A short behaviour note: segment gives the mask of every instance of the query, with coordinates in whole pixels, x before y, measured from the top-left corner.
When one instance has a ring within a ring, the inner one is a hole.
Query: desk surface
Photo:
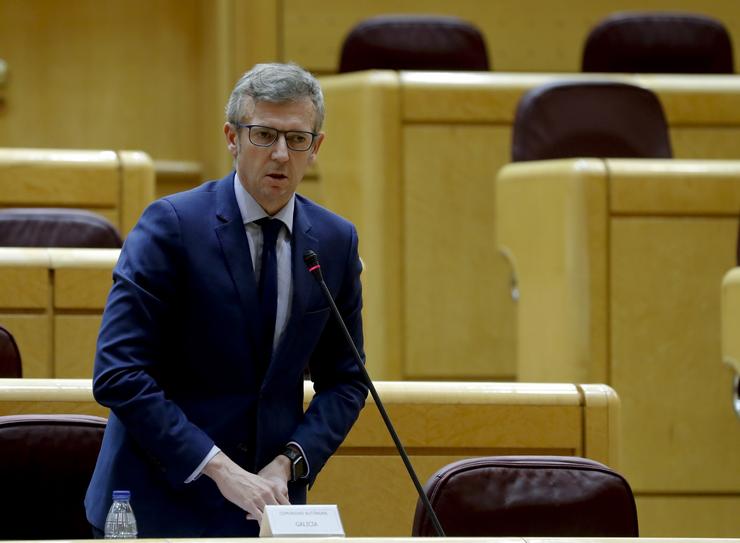
[[[717,538],[556,538],[534,537],[509,537],[475,538],[449,537],[444,540],[453,543],[474,543],[483,541],[493,543],[615,543],[620,542],[649,543],[740,543],[740,538],[723,539]],[[400,537],[384,538],[378,537],[356,538],[328,538],[310,537],[310,543],[335,543],[339,540],[351,543],[429,543],[438,542],[439,538],[415,537]],[[199,539],[161,539],[145,539],[153,543],[182,542],[186,541],[191,542],[215,543],[221,541],[228,541],[233,543],[255,541],[250,538],[237,538],[223,539],[219,538]],[[272,543],[305,543],[308,538],[269,538]]]

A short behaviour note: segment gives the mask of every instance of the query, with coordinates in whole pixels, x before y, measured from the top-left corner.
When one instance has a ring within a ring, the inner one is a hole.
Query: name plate
[[[337,505],[267,505],[263,517],[260,530],[260,537],[344,537],[345,535],[338,510]]]

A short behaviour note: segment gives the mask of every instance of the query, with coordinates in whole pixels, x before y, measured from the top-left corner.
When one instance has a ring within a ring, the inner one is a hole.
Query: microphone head
[[[304,252],[303,257],[304,262],[308,268],[312,267],[319,264],[318,259],[318,255],[313,250],[309,249]]]
[[[309,249],[304,252],[303,256],[304,262],[309,272],[315,277],[317,281],[323,281],[322,273],[320,267],[318,256],[314,251]]]

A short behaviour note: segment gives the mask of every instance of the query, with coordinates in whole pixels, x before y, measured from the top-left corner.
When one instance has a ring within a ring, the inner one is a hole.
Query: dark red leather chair
[[[656,95],[648,89],[628,84],[606,81],[561,81],[537,87],[527,92],[519,101],[512,132],[512,162],[520,161],[583,157],[618,158],[671,158],[672,154],[667,123],[662,107]]]
[[[596,25],[588,35],[583,51],[582,71],[589,72],[716,74],[728,74],[734,72],[732,43],[729,32],[720,21],[703,15],[688,13],[656,12],[625,12],[611,15]]]
[[[501,456],[466,459],[447,465],[435,473],[427,482],[424,489],[447,536],[462,537],[638,537],[638,524],[636,508],[631,488],[625,479],[605,465],[584,458],[549,456]],[[426,537],[435,535],[433,526],[420,500],[418,501],[411,535]]]
[[[484,71],[489,70],[489,62],[484,38],[478,29],[470,23],[455,17],[428,15],[384,15],[364,20],[352,29],[343,42],[339,68],[340,73],[374,69]]]
[[[22,540],[92,539],[92,531],[86,519],[83,501],[101,445],[106,419],[85,415],[15,415],[0,417],[0,480],[2,484],[0,495],[0,509],[3,519],[0,523],[0,539]]]
[[[0,325],[0,378],[18,378],[22,377],[22,369],[21,358],[19,350],[13,336],[7,329]]]
[[[121,248],[122,238],[112,223],[102,216],[85,210],[58,208],[10,208],[0,210],[0,247],[59,247],[82,248]]]

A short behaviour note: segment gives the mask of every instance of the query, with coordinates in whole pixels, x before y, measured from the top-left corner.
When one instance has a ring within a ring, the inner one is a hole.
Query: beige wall
[[[734,1],[666,0],[565,0],[555,3],[545,0],[499,0],[491,3],[474,0],[377,0],[372,2],[269,0],[58,0],[1,0],[0,5],[0,56],[8,68],[0,116],[0,147],[33,147],[133,149],[146,151],[155,161],[174,161],[197,164],[195,173],[158,191],[158,195],[224,174],[230,165],[221,134],[224,102],[238,75],[257,62],[280,60],[297,62],[320,74],[335,72],[343,37],[360,19],[385,12],[427,12],[456,15],[474,21],[486,35],[494,71],[578,72],[581,46],[590,26],[608,14],[620,9],[696,10],[722,19],[735,37],[735,48],[740,47],[740,13]]]

